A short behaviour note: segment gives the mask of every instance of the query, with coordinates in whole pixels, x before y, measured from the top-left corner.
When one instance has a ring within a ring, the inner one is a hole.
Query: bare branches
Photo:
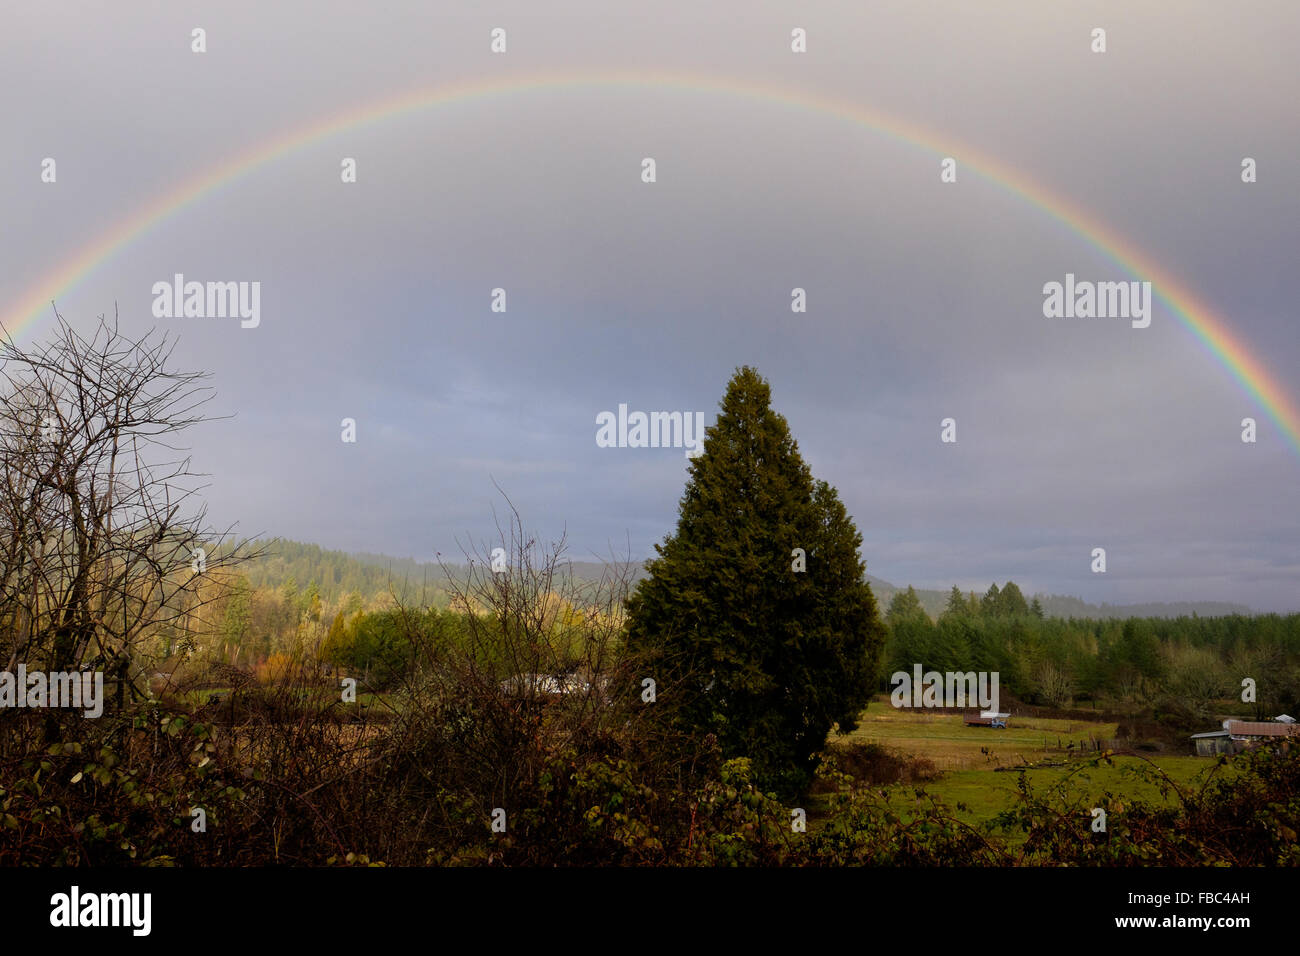
[[[53,670],[114,663],[120,683],[130,683],[128,663],[139,667],[148,640],[192,622],[197,611],[218,597],[221,575],[214,573],[250,556],[233,540],[232,529],[210,528],[200,496],[205,475],[194,472],[181,433],[206,419],[200,409],[213,395],[206,372],[174,371],[169,366],[175,342],[150,330],[136,339],[122,333],[117,320],[101,317],[90,334],[79,333],[56,311],[56,330],[47,342],[25,350],[6,334],[0,340],[0,462],[0,656],[41,664]]]

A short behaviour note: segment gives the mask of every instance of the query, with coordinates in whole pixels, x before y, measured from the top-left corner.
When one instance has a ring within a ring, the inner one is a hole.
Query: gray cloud
[[[425,3],[25,7],[0,39],[5,146],[0,150],[1,300],[7,310],[44,275],[176,184],[287,131],[419,88],[513,78],[518,89],[393,116],[290,151],[198,200],[119,250],[58,301],[77,324],[117,305],[128,328],[157,324],[180,335],[177,361],[214,372],[215,411],[237,416],[194,433],[196,465],[213,474],[213,516],[326,546],[428,557],[460,537],[490,535],[497,480],[545,537],[565,530],[578,557],[629,547],[641,557],[672,527],[687,468],[680,450],[597,449],[595,414],[618,407],[715,411],[732,368],[757,364],[816,474],[836,484],[863,533],[870,572],[893,581],[981,588],[1011,576],[1027,588],[1111,601],[1230,600],[1274,610],[1300,608],[1300,459],[1226,371],[1162,306],[1146,331],[1120,320],[1043,319],[1041,285],[1064,277],[1127,279],[1091,242],[962,165],[956,186],[938,183],[938,153],[833,116],[753,96],[658,83],[554,89],[537,80],[566,71],[688,72],[859,104],[903,119],[991,156],[1079,205],[1211,305],[1298,401],[1294,260],[1300,233],[1293,61],[1300,15],[1289,3],[1259,3],[1227,22],[1217,3],[1097,4],[1068,12],[1034,3],[804,4],[797,8],[715,3],[706,14],[676,1],[622,15],[595,4],[497,4],[489,14]],[[152,320],[150,286],[172,276],[262,281],[263,325],[242,331],[235,320]],[[1260,183],[1240,184],[1237,165],[1246,154],[1259,159]],[[508,27],[510,53],[488,54],[488,29]],[[789,28],[809,29],[809,54],[788,53]],[[358,157],[360,182],[338,183],[340,157]],[[1090,54],[1088,31],[1106,26],[1111,52]],[[37,181],[42,156],[58,158],[58,185]],[[1092,546],[1108,548],[1108,575],[1087,571]],[[209,54],[188,52],[189,29],[208,29]],[[1260,443],[1242,445],[1238,422],[1259,418]],[[958,419],[958,445],[939,444],[939,420]],[[789,312],[791,287],[808,289],[809,313]],[[509,312],[489,313],[489,290],[507,288]],[[341,418],[358,419],[358,444],[339,442]],[[657,158],[659,182],[639,182],[641,157]]]

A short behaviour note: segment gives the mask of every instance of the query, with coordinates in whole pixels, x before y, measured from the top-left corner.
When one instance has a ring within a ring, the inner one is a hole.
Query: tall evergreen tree
[[[980,601],[979,609],[983,617],[993,617],[997,615],[999,609],[998,604],[1000,592],[996,584],[997,583],[993,583]]]
[[[315,622],[319,621],[323,610],[319,586],[313,578],[309,583],[306,591],[302,599],[303,611],[308,620]]]
[[[944,610],[940,616],[967,616],[970,612],[970,605],[958,586],[953,585]]]
[[[891,600],[886,615],[886,622],[892,626],[900,621],[926,615],[913,586],[909,585],[905,591],[896,591]]]
[[[885,666],[881,674],[885,687],[889,687],[888,677],[899,670],[910,674],[914,664],[926,665],[936,660],[935,647],[935,630],[913,587],[909,586],[905,591],[896,591],[892,597],[885,618],[888,629],[885,652]]]
[[[730,381],[717,423],[708,430],[701,454],[692,460],[676,532],[665,539],[628,603],[628,648],[646,656],[659,689],[657,700],[679,725],[693,732],[716,734],[725,756],[749,756],[760,782],[783,793],[795,793],[807,784],[814,754],[822,750],[832,725],[851,731],[872,690],[884,632],[859,553],[861,538],[832,486],[813,480],[783,417],[770,408],[770,386],[756,371],[745,366]]]
[[[1005,617],[1022,617],[1029,614],[1029,607],[1019,587],[1012,581],[1007,581],[997,598],[996,604],[998,615]]]
[[[227,601],[220,631],[223,648],[228,651],[233,649],[237,652],[249,632],[251,621],[251,588],[246,577],[240,575],[235,581]]]

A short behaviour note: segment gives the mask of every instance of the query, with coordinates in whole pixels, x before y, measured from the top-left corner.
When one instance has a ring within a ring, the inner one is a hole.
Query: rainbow
[[[409,91],[383,101],[361,105],[255,145],[181,183],[133,213],[36,282],[0,322],[0,328],[16,337],[43,316],[52,316],[51,301],[76,288],[92,272],[141,235],[245,175],[296,150],[346,131],[355,131],[406,114],[442,105],[543,90],[626,87],[727,94],[800,108],[862,125],[885,137],[944,156],[958,157],[963,170],[974,172],[1077,233],[1121,269],[1152,283],[1153,293],[1278,427],[1293,451],[1300,457],[1300,406],[1216,311],[1127,240],[1064,196],[1050,192],[1024,174],[967,145],[943,140],[929,129],[852,102],[710,76],[637,72],[533,76]]]

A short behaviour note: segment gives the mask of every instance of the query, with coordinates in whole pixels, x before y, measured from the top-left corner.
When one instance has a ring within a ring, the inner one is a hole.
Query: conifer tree
[[[957,586],[953,585],[943,612],[940,616],[955,616],[960,617],[969,615],[971,608],[966,598]]]
[[[887,686],[890,675],[900,671],[911,674],[914,664],[920,664],[925,668],[937,659],[938,653],[935,640],[935,629],[921,604],[914,588],[910,585],[906,591],[895,592],[885,616],[888,629],[886,649],[886,666],[881,675]]]
[[[884,631],[859,552],[861,537],[832,486],[814,480],[783,417],[770,408],[770,386],[754,369],[739,368],[729,384],[717,422],[707,431],[701,454],[692,460],[676,531],[664,540],[628,603],[628,648],[647,657],[659,690],[657,701],[680,727],[699,734],[715,733],[725,756],[748,756],[761,784],[788,795],[806,787],[813,762],[833,725],[852,731],[873,687]]]
[[[892,626],[903,620],[911,619],[920,616],[927,616],[920,602],[917,594],[913,586],[909,585],[906,590],[896,592],[891,599],[886,615],[886,622]]]
[[[997,603],[997,611],[999,615],[1006,617],[1021,617],[1029,615],[1029,607],[1019,587],[1012,581],[1008,581],[1003,588],[998,596]]]
[[[999,608],[999,598],[1000,592],[995,582],[993,583],[980,601],[980,612],[983,617],[993,617],[997,615]]]

